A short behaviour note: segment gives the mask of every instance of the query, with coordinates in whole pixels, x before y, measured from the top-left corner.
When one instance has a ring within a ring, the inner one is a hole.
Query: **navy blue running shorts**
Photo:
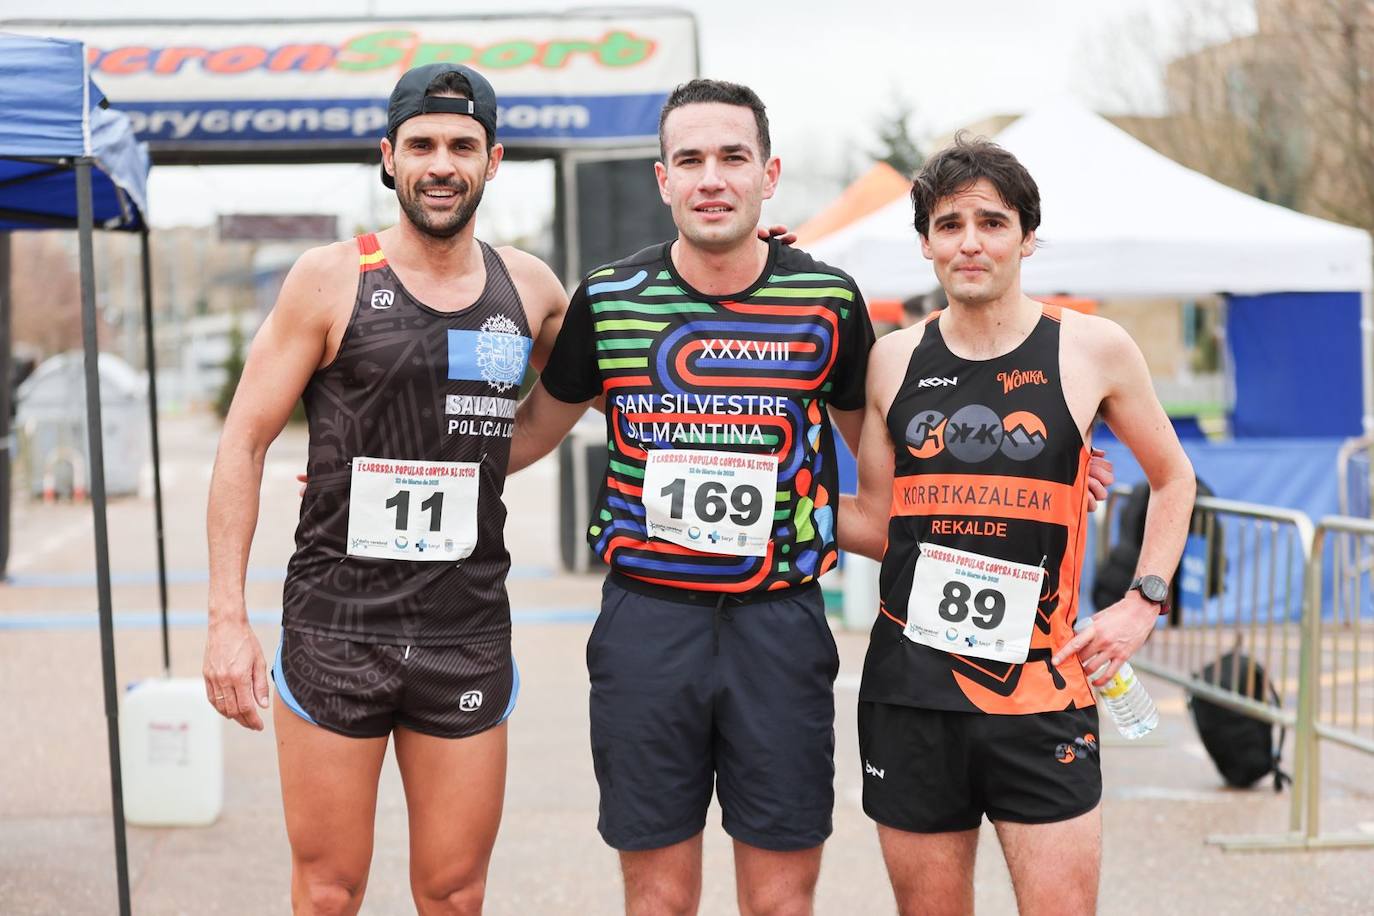
[[[480,733],[505,721],[514,709],[520,678],[506,639],[502,645],[404,646],[372,644],[284,629],[271,673],[281,700],[296,714],[315,725],[346,736],[367,738],[386,736],[397,726],[437,737],[460,738]]]
[[[749,845],[778,852],[808,849],[822,844],[832,830],[834,758],[834,682],[839,666],[837,648],[825,617],[821,591],[814,587],[788,589],[743,603],[692,592],[693,601],[668,600],[661,591],[651,595],[613,572],[604,586],[602,608],[587,645],[593,763],[600,790],[599,831],[609,845],[624,852],[660,848],[686,840],[703,830],[714,786],[722,811],[722,825],[730,836]]]
[[[865,812],[879,824],[919,834],[977,829],[985,813],[989,820],[1033,824],[1063,821],[1088,812],[1099,804],[1102,788],[1096,707],[1030,714],[1010,715],[927,709],[861,700],[857,714]]]

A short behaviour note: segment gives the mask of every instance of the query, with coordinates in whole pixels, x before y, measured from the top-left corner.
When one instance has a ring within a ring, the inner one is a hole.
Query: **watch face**
[[[1145,598],[1154,603],[1163,603],[1168,597],[1168,583],[1160,577],[1147,574],[1140,579],[1140,591]]]

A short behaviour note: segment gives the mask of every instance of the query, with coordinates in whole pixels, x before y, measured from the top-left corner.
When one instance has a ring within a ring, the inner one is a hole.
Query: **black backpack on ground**
[[[1279,766],[1286,729],[1279,725],[1278,741],[1274,740],[1274,725],[1221,706],[1190,693],[1188,699],[1191,715],[1205,749],[1228,786],[1247,789],[1272,772],[1275,792],[1292,779],[1280,770]],[[1236,693],[1278,707],[1281,701],[1262,667],[1237,649],[1209,664],[1193,676],[1198,679]]]
[[[1105,561],[1098,566],[1093,582],[1091,597],[1094,607],[1101,610],[1120,600],[1126,593],[1134,577],[1143,538],[1150,490],[1148,483],[1142,482],[1134,487],[1120,510],[1117,541],[1111,549]],[[1225,556],[1222,527],[1217,524],[1212,531],[1210,577],[1206,587],[1207,597],[1215,597],[1223,592],[1225,572]],[[1178,623],[1180,611],[1177,605],[1182,570],[1180,566],[1171,584],[1170,623]],[[1196,478],[1196,496],[1210,496],[1215,494],[1204,481]],[[1199,530],[1201,522],[1196,513],[1189,530]]]

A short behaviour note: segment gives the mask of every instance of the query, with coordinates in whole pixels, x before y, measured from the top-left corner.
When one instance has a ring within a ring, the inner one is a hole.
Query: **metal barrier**
[[[1345,440],[1337,455],[1338,511],[1340,516],[1360,518],[1374,517],[1374,500],[1370,499],[1374,491],[1374,445],[1374,437],[1366,436]]]
[[[1306,795],[1306,822],[1300,846],[1321,847],[1374,846],[1374,835],[1356,832],[1323,834],[1320,829],[1323,740],[1333,746],[1330,753],[1339,765],[1350,766],[1358,779],[1369,777],[1369,755],[1374,755],[1374,573],[1374,520],[1330,516],[1318,525],[1308,567],[1308,599],[1303,622],[1303,650],[1307,672],[1299,713],[1299,748],[1307,750],[1306,782],[1294,785]],[[1325,614],[1323,571],[1329,568],[1331,585],[1330,614]]]
[[[1189,547],[1185,552],[1183,576],[1195,579],[1192,594],[1175,594],[1170,615],[1131,660],[1133,666],[1218,705],[1291,730],[1297,728],[1301,679],[1300,624],[1306,591],[1304,581],[1315,532],[1309,518],[1300,512],[1210,497],[1198,497],[1190,524]],[[1238,648],[1263,668],[1281,699],[1279,707],[1253,699],[1257,668],[1242,669],[1242,682],[1249,690],[1227,690],[1217,683],[1220,666],[1213,666],[1210,680],[1200,674],[1205,665]],[[1108,494],[1104,519],[1098,529],[1098,564],[1105,560],[1116,533],[1118,514],[1132,488],[1118,486]],[[1291,802],[1287,836],[1299,835],[1304,825],[1304,799],[1295,790]],[[1305,776],[1303,755],[1295,754],[1294,780],[1298,785]]]
[[[1315,528],[1304,513],[1202,496],[1197,500],[1182,576],[1193,579],[1190,594],[1176,595],[1172,614],[1131,661],[1134,666],[1216,704],[1294,731],[1292,789],[1287,832],[1207,838],[1228,849],[1269,849],[1374,846],[1374,834],[1321,832],[1322,751],[1328,749],[1327,765],[1365,780],[1374,748],[1374,521],[1328,516]],[[1264,668],[1279,697],[1279,707],[1253,699],[1258,669],[1242,670],[1237,689],[1226,689],[1201,674],[1207,664],[1236,649]],[[1108,556],[1122,505],[1131,488],[1117,487],[1109,494],[1098,536],[1099,564]]]
[[[1365,519],[1374,518],[1374,447],[1374,437],[1366,436],[1346,440],[1338,452],[1337,464],[1338,516]],[[1347,551],[1341,562],[1344,574],[1349,577],[1357,577],[1368,573],[1374,557],[1358,556],[1354,553],[1355,542],[1343,538],[1341,548]]]

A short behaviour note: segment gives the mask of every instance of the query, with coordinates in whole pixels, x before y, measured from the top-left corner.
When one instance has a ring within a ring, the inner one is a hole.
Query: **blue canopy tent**
[[[104,96],[87,75],[84,45],[79,42],[0,33],[0,230],[43,228],[78,228],[74,174],[78,159],[94,167],[90,179],[93,224],[102,228],[141,230],[146,202],[146,179],[149,163],[146,147],[136,141],[127,118],[107,108]]]
[[[148,236],[145,219],[148,158],[146,147],[136,141],[126,117],[107,109],[105,98],[89,77],[85,45],[80,42],[0,33],[0,233],[21,229],[65,228],[78,230],[90,482],[94,521],[98,596],[120,913],[131,912],[120,765],[101,413],[98,375],[92,231],[96,228],[135,231],[141,235],[146,351],[149,375],[158,561],[163,630],[164,669],[170,668],[167,634],[167,601],[151,303]],[[0,237],[0,369],[0,442],[8,438],[10,341],[8,235]],[[0,448],[0,491],[6,501],[0,514],[0,572],[8,551],[9,450]]]

